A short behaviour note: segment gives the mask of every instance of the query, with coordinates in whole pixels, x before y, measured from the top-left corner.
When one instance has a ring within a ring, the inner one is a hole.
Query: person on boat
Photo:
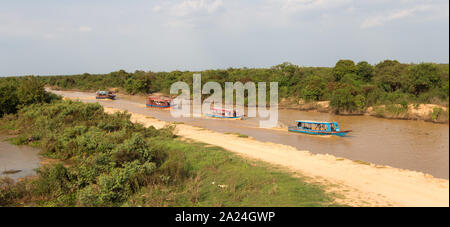
[[[323,125],[321,123],[318,127],[319,132],[320,131],[323,131]]]

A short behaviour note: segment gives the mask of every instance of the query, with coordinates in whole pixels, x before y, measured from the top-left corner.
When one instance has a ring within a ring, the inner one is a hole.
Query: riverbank
[[[289,146],[271,143],[266,143],[233,135],[229,135],[187,125],[182,124],[176,126],[178,135],[197,141],[223,147],[246,158],[259,160],[284,167],[292,173],[300,173],[310,177],[314,181],[322,181],[329,185],[340,185],[335,190],[345,196],[346,204],[356,205],[381,206],[449,206],[449,181],[435,178],[429,175],[417,172],[353,161],[328,155],[313,155],[307,151],[300,151]],[[163,127],[168,123],[140,114],[131,113],[131,120],[142,124],[148,127],[153,126],[157,128]],[[106,113],[114,113],[122,110],[110,108],[105,108]]]
[[[340,203],[356,206],[448,206],[449,180],[435,178],[428,174],[380,165],[376,165],[360,161],[354,161],[329,155],[314,155],[307,151],[301,151],[290,146],[267,142],[261,142],[250,138],[246,138],[231,134],[222,133],[184,124],[176,124],[176,133],[185,138],[222,147],[251,160],[259,160],[282,167],[294,176],[298,173],[307,176],[314,182],[318,181],[331,186],[327,189],[344,195],[345,199]],[[133,112],[131,107],[130,113],[132,121],[159,128],[164,127],[169,122],[161,121],[149,116]],[[123,110],[119,108],[105,108],[105,112],[112,113]],[[89,96],[81,98],[73,96],[69,99],[89,101]]]
[[[210,207],[245,206],[249,207],[260,206],[292,206],[296,207],[309,206],[342,206],[335,198],[336,194],[327,192],[323,185],[308,181],[303,175],[294,177],[278,168],[263,162],[244,159],[219,147],[173,135],[173,126],[157,128],[151,127],[144,127],[140,124],[133,124],[127,114],[105,114],[110,112],[98,104],[90,104],[66,101],[59,101],[49,104],[29,106],[24,108],[16,115],[9,115],[0,122],[0,129],[6,129],[17,136],[13,141],[21,144],[41,147],[43,156],[52,158],[39,169],[37,176],[27,178],[15,183],[6,178],[0,178],[0,206],[171,206],[203,206]]]
[[[353,116],[345,116],[313,111],[282,110],[278,111],[279,130],[259,128],[260,117],[252,118],[247,118],[243,121],[222,121],[204,118],[175,118],[171,116],[170,111],[164,110],[150,110],[145,107],[145,96],[119,95],[117,100],[113,101],[95,100],[95,93],[79,92],[53,91],[65,97],[79,98],[88,103],[98,103],[106,107],[115,108],[146,115],[167,122],[178,122],[222,133],[237,133],[247,135],[260,141],[291,146],[299,150],[307,150],[314,154],[328,154],[353,160],[357,160],[404,169],[426,173],[438,178],[449,179],[448,144],[449,135],[448,124],[436,124],[431,122],[387,119],[363,115]],[[338,121],[341,129],[354,131],[348,137],[344,138],[333,137],[327,138],[316,136],[307,136],[300,134],[287,132],[287,127],[299,119],[305,119],[321,121]]]
[[[355,112],[348,112],[342,111],[336,114],[341,115],[363,115],[389,119],[410,120],[422,120],[428,122],[447,124],[449,123],[449,111],[448,107],[432,104],[411,104],[405,105],[395,104],[393,105],[381,105],[367,108],[363,111]],[[289,101],[283,98],[279,105],[279,109],[287,109],[305,111],[315,111],[323,113],[334,113],[329,101],[307,102],[301,100],[297,102]]]
[[[337,114],[330,105],[330,101],[325,101],[307,102],[303,100],[281,99],[278,108],[281,109],[305,111],[311,111],[334,114],[345,116],[356,116],[365,115],[379,118],[403,120],[418,120],[442,124],[449,124],[450,114],[448,107],[434,104],[409,104],[405,106],[400,104],[390,105],[382,105],[371,107],[367,107],[364,111],[354,112],[349,112],[341,111]],[[124,95],[128,97],[133,97],[133,96],[145,99],[147,95],[138,94],[134,95],[129,95],[120,88],[110,88],[111,91],[118,95]],[[55,87],[50,87],[48,89],[78,92],[95,92],[94,90],[62,89]],[[155,93],[152,95],[165,95],[161,93]]]

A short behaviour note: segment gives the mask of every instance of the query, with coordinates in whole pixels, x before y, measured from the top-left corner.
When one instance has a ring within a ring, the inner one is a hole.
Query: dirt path
[[[330,185],[329,190],[345,196],[337,201],[354,206],[449,206],[449,181],[435,178],[430,175],[412,171],[399,169],[386,166],[378,166],[366,163],[358,163],[347,159],[339,158],[329,155],[314,155],[306,151],[301,151],[289,146],[259,141],[249,138],[240,138],[235,135],[229,135],[179,123],[176,133],[181,136],[197,141],[219,146],[248,158],[257,159],[286,168],[295,173],[300,173],[311,178],[311,182],[320,182]],[[168,123],[140,114],[131,113],[131,120],[147,126],[153,126],[157,128],[163,127]],[[106,113],[112,113],[121,110],[109,108],[105,108]]]

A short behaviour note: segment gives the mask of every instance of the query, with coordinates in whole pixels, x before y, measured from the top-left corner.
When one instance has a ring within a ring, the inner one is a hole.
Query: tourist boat
[[[116,97],[117,96],[110,91],[97,91],[96,94],[96,99],[109,99],[114,100]]]
[[[315,135],[327,135],[344,136],[348,134],[352,130],[345,131],[341,131],[339,127],[337,122],[326,122],[312,121],[300,120],[295,122],[298,124],[295,126],[291,126],[289,127],[289,131],[294,132],[310,134]]]
[[[219,108],[211,108],[209,113],[206,113],[202,114],[206,117],[217,118],[223,119],[238,120],[243,120],[243,116],[237,114],[236,110],[231,110]]]
[[[155,96],[149,96],[147,99],[146,107],[153,108],[168,109],[174,106],[171,104],[172,100],[171,98]]]

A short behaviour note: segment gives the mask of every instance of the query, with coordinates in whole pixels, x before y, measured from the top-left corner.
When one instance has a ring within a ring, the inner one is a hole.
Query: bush
[[[433,108],[433,111],[431,115],[431,119],[433,122],[448,123],[449,119],[449,112],[448,110],[444,110],[441,108]]]
[[[42,148],[42,153],[47,156],[70,161],[71,165],[67,167],[61,164],[41,167],[38,171],[38,178],[30,189],[37,196],[48,198],[48,206],[56,206],[62,203],[71,204],[97,205],[114,206],[122,203],[141,186],[151,182],[151,176],[160,165],[164,163],[166,156],[164,147],[151,145],[150,138],[166,139],[173,138],[173,126],[158,130],[152,127],[146,128],[139,124],[134,124],[130,121],[130,117],[127,113],[105,114],[100,104],[87,104],[69,101],[61,101],[48,104],[32,104],[19,111],[17,118],[10,119],[21,134],[17,137],[21,144],[38,143]],[[98,196],[93,195],[98,192]]]
[[[346,112],[355,113],[359,113],[364,110],[364,109],[366,105],[366,99],[363,95],[359,94],[355,87],[347,86],[343,86],[343,87],[336,89],[333,93],[332,97],[330,101],[330,105],[334,108],[335,112],[339,113]]]
[[[19,109],[25,106],[36,103],[49,103],[53,100],[57,100],[61,98],[56,95],[46,92],[41,81],[34,77],[25,77],[21,78],[14,78],[0,79],[0,118],[5,114],[12,114],[16,113]]]
[[[52,166],[45,166],[37,170],[40,180],[36,181],[36,185],[35,192],[39,195],[50,195],[58,197],[59,195],[66,194],[74,189],[74,184],[75,176],[69,172],[70,171],[61,164],[56,164]]]
[[[352,74],[357,73],[358,69],[352,60],[339,60],[333,69],[333,74],[335,81],[339,81],[347,74]]]

